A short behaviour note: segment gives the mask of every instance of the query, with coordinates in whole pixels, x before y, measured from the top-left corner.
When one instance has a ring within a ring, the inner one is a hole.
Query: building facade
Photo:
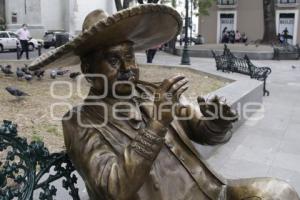
[[[228,30],[237,30],[241,33],[245,33],[247,36],[249,41],[255,41],[263,38],[264,28],[263,0],[218,0],[216,4],[211,7],[209,11],[210,15],[208,16],[199,16],[199,34],[203,35],[207,43],[221,43],[222,32],[226,26]],[[300,26],[298,26],[299,20],[300,0],[276,0],[276,32],[282,34],[285,29],[287,29],[290,36],[288,42],[295,45],[300,41]]]
[[[82,28],[82,24],[85,17],[89,12],[95,9],[102,9],[111,14],[115,12],[115,8],[114,1],[110,0],[39,0],[0,0],[0,16],[4,17],[6,22],[7,29],[14,31],[21,27],[21,25],[25,23],[28,24],[30,30],[33,37],[40,38],[44,35],[45,31],[67,31],[73,34],[80,32]]]

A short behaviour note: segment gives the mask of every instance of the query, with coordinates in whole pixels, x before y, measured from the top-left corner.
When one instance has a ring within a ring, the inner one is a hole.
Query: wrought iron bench
[[[271,68],[267,67],[258,67],[253,64],[247,55],[245,55],[244,58],[247,63],[249,71],[249,74],[251,78],[256,79],[262,81],[263,81],[263,94],[265,97],[266,93],[268,97],[270,93],[266,88],[266,81],[268,77],[271,73],[272,72]]]
[[[271,69],[268,67],[258,67],[256,66],[252,63],[247,55],[244,56],[244,58],[239,58],[233,55],[225,43],[224,48],[224,50],[223,55],[216,55],[214,51],[212,51],[214,58],[215,58],[217,70],[223,69],[222,70],[222,71],[227,70],[225,71],[235,72],[247,75],[251,76],[249,77],[255,79],[256,79],[264,82],[263,89],[263,93],[264,97],[265,95],[269,96],[270,92],[266,89],[266,82],[267,78],[271,73]],[[222,59],[218,58],[222,56]]]
[[[77,178],[74,173],[75,169],[65,152],[55,153],[51,154],[42,142],[32,142],[28,144],[26,139],[18,136],[17,131],[17,125],[5,120],[3,125],[0,126],[0,153],[1,157],[0,164],[0,200],[7,200],[15,199],[22,200],[32,200],[34,192],[39,192],[38,198],[41,200],[53,200],[56,195],[57,189],[53,184],[53,182],[62,179],[62,187],[67,190],[72,199],[80,200],[77,187],[76,189]]]
[[[273,59],[276,60],[296,60],[300,58],[300,48],[298,44],[294,46],[292,45],[286,44],[288,45],[275,46],[273,47],[274,53]]]
[[[222,55],[216,55],[216,54],[213,50],[211,51],[215,60],[216,64],[216,66],[217,70],[221,70],[223,72],[230,72],[230,65],[229,60],[226,56]]]
[[[231,66],[231,62],[230,64],[231,59],[235,56],[230,52],[230,50],[226,44],[224,44],[224,48],[223,53],[222,55],[217,55],[213,50],[211,51],[216,63],[216,66],[217,70],[222,70],[224,72],[228,72],[232,71]]]

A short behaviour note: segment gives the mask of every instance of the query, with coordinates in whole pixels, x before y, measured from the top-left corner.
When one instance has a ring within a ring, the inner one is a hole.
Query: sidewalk
[[[274,55],[274,51],[272,46],[268,45],[254,44],[248,44],[236,43],[234,44],[227,44],[228,47],[231,51],[235,55],[239,57],[244,57],[245,53],[250,59],[261,60],[272,60]],[[201,45],[195,45],[189,46],[190,54],[190,55],[194,57],[211,58],[212,56],[211,50],[213,50],[218,54],[222,53],[224,48],[224,44],[205,44]],[[176,54],[181,56],[182,52],[183,46],[176,46]]]
[[[269,177],[275,177],[288,181],[297,191],[300,195],[300,147],[299,143],[300,139],[300,61],[252,61],[259,66],[269,66],[273,71],[268,80],[267,87],[270,91],[270,97],[264,97],[264,103],[265,109],[263,113],[256,112],[255,116],[259,116],[263,114],[263,118],[257,121],[249,120],[235,132],[232,139],[226,144],[215,147],[204,147],[211,150],[211,155],[206,155],[207,162],[219,173],[227,178]],[[204,69],[216,72],[214,59],[204,58],[191,58],[191,66],[200,70]],[[159,53],[154,59],[154,64],[178,65],[180,62],[180,57],[170,55],[163,53]],[[138,62],[145,62],[145,57],[143,53],[138,53],[137,58]],[[243,75],[235,74],[237,76],[249,78]]]

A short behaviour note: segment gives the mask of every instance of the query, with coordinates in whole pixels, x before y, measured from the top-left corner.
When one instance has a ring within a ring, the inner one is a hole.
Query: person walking
[[[157,51],[161,46],[162,45],[157,45],[159,46],[156,46],[150,49],[146,50],[147,62],[148,63],[152,63],[153,60]]]
[[[28,44],[28,42],[30,38],[30,33],[27,27],[27,24],[23,24],[21,28],[18,30],[17,30],[16,34],[18,35],[21,45],[22,49],[20,54],[18,58],[19,59],[21,59],[24,52],[25,50],[26,55],[26,59],[29,59]]]
[[[241,41],[241,35],[239,31],[237,29],[236,31],[235,38],[235,42],[238,43]]]
[[[284,44],[288,44],[289,30],[288,32],[287,26],[283,31]]]

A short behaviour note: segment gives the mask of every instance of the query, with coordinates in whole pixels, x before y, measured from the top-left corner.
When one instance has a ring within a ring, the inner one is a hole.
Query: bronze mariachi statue
[[[55,66],[66,66],[80,61],[82,70],[91,85],[89,94],[82,105],[75,107],[65,115],[63,122],[64,138],[68,154],[85,183],[90,199],[97,200],[197,200],[230,200],[261,199],[300,200],[294,189],[285,182],[272,178],[256,178],[233,180],[224,179],[210,168],[195,149],[191,141],[203,144],[211,145],[223,143],[229,140],[231,136],[230,129],[237,116],[227,104],[216,97],[207,101],[199,96],[198,101],[200,106],[192,107],[182,95],[188,87],[188,81],[186,77],[179,75],[164,80],[159,84],[148,83],[140,80],[138,67],[135,61],[134,50],[144,50],[166,42],[175,37],[180,31],[182,27],[181,16],[173,9],[167,6],[147,4],[124,10],[108,17],[102,10],[96,10],[89,14],[84,21],[82,34],[69,43],[42,56],[31,64],[30,69],[34,70]],[[207,118],[217,111],[221,111],[212,119]]]

